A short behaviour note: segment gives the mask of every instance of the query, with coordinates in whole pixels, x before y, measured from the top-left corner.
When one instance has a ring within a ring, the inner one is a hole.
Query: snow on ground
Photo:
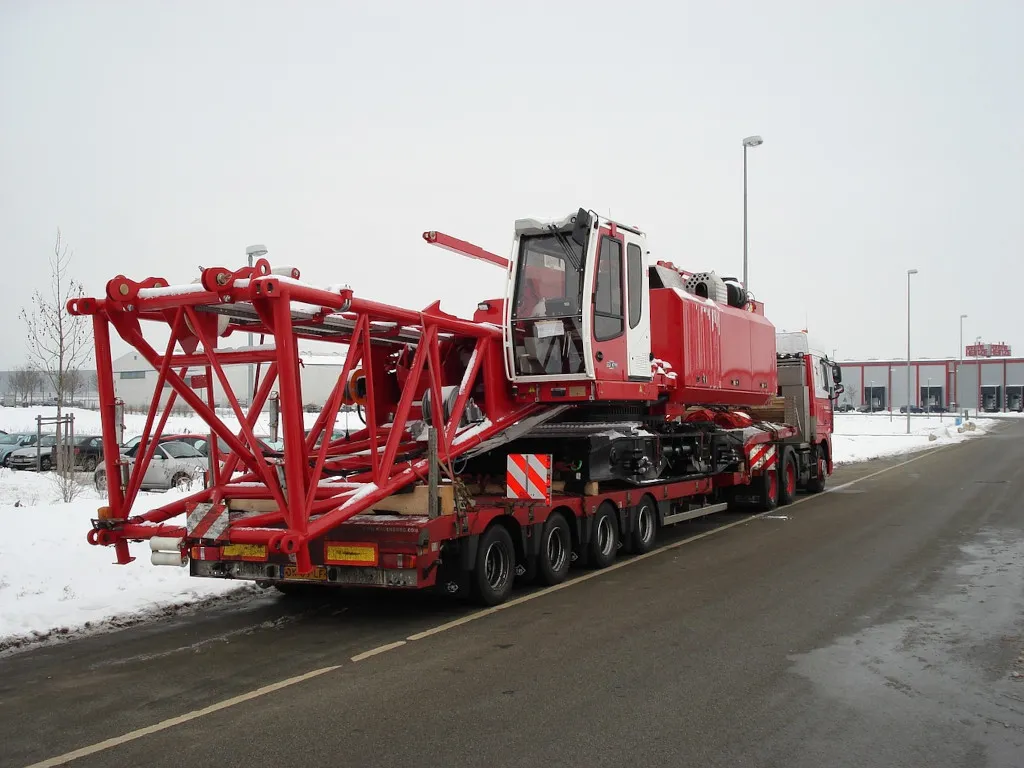
[[[138,560],[126,566],[113,565],[113,549],[88,545],[85,536],[98,507],[104,503],[91,485],[83,485],[81,497],[70,503],[62,503],[51,475],[0,468],[0,526],[4,532],[0,540],[0,650],[53,635],[90,629],[97,625],[118,626],[137,621],[142,615],[169,611],[204,599],[240,590],[238,585],[210,579],[191,579],[186,568],[155,567],[150,564],[148,544],[131,544],[131,552]],[[140,512],[170,501],[179,491],[164,493],[142,493],[134,509]],[[90,475],[81,476],[84,484]]]
[[[985,434],[996,423],[996,419],[970,419],[969,423],[974,425],[974,429],[958,427],[956,415],[911,415],[910,434],[907,434],[907,414],[887,413],[872,414],[852,413],[836,414],[833,438],[834,461],[837,465],[914,452],[942,445],[954,443]]]
[[[81,496],[69,504],[60,503],[58,491],[50,475],[0,469],[0,647],[0,651],[27,644],[130,624],[151,616],[195,607],[213,599],[245,599],[257,589],[250,585],[189,577],[187,568],[152,567],[147,543],[129,545],[137,560],[126,566],[113,565],[113,549],[88,545],[84,537],[102,500],[83,473]],[[912,435],[906,436],[906,416],[883,414],[838,414],[834,448],[838,464],[921,450],[982,434],[995,422],[987,419],[974,420],[976,431],[959,433],[952,416],[912,416]],[[0,408],[0,428],[8,432],[35,430],[35,415],[54,415],[55,408]],[[97,412],[74,409],[76,434],[100,434],[100,422]],[[164,433],[208,431],[196,416],[171,416]],[[141,494],[133,509],[138,513],[165,503],[180,491]],[[139,434],[145,425],[145,415],[125,414],[125,440]],[[237,420],[223,414],[224,423],[237,430]],[[311,427],[318,414],[306,414],[306,424]],[[258,424],[256,434],[267,434],[267,424]],[[346,426],[342,416],[337,428]],[[353,418],[352,428],[362,426]]]

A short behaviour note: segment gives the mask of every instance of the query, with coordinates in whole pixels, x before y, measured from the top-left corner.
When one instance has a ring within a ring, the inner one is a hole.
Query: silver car
[[[8,467],[19,470],[34,469],[38,468],[45,472],[50,470],[55,463],[54,454],[57,439],[55,435],[43,435],[38,441],[24,447],[19,447],[8,455],[5,462]]]
[[[34,433],[13,433],[0,435],[0,466],[8,466],[8,459],[11,453],[15,451],[30,445],[34,445],[38,435]]]
[[[208,460],[193,447],[180,441],[167,441],[158,444],[142,481],[141,490],[169,490],[173,488],[188,490],[202,477],[203,472],[208,466]],[[98,491],[106,492],[107,482],[105,466],[99,465],[94,474],[94,481]],[[139,444],[137,443],[122,452],[121,457],[131,467],[135,462]]]

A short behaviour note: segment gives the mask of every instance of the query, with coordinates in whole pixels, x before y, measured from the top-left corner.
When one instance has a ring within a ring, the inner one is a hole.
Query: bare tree
[[[68,392],[69,373],[73,371],[77,373],[89,355],[89,326],[85,317],[69,315],[66,308],[67,301],[84,295],[82,284],[68,275],[71,256],[58,228],[53,254],[50,259],[51,283],[49,292],[34,291],[30,307],[22,309],[20,314],[27,327],[27,343],[32,367],[49,379],[57,398],[57,418],[62,417],[62,408]],[[57,444],[54,451],[58,473],[73,472],[74,467],[65,468],[66,451],[61,447],[62,429],[57,426]]]
[[[39,387],[40,374],[27,365],[16,368],[10,373],[10,387],[18,400],[26,399]]]
[[[65,388],[69,403],[73,404],[77,396],[85,387],[86,374],[78,369],[72,369],[65,372],[64,382]]]

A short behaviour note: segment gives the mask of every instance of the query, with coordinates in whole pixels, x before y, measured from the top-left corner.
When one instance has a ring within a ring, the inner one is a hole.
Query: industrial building
[[[943,406],[948,410],[978,410],[990,412],[1017,411],[1024,409],[1024,358],[1000,357],[976,357],[964,359],[916,359],[909,363],[911,405],[927,409],[931,406]],[[845,390],[838,403],[877,410],[898,410],[906,406],[908,399],[908,364],[906,360],[884,360],[871,359],[860,361],[840,360]]]
[[[137,352],[129,352],[112,361],[115,395],[122,400],[129,409],[148,408],[152,400],[158,372]],[[338,354],[314,354],[305,352],[300,354],[300,376],[303,404],[311,406],[323,406],[342,372],[345,356]],[[246,365],[229,365],[223,368],[232,390],[237,393],[244,393],[247,389],[248,370]],[[220,384],[214,375],[214,404],[219,407],[229,405]],[[202,368],[188,370],[187,377],[202,377],[207,372]],[[170,386],[165,384],[165,392],[171,393]],[[178,403],[185,406],[179,399]]]

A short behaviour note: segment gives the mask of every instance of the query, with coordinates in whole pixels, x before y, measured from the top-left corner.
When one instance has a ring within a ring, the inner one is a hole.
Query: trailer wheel
[[[783,452],[783,457],[779,469],[780,474],[779,481],[780,485],[779,496],[779,506],[783,506],[792,503],[795,498],[798,475],[795,455],[791,448],[785,448]]]
[[[496,605],[505,601],[510,593],[514,583],[516,558],[514,544],[508,531],[500,524],[492,524],[482,536],[479,542],[473,578],[474,591],[478,600],[486,605]]]
[[[644,496],[636,510],[635,525],[629,539],[630,551],[635,554],[642,554],[651,550],[654,546],[657,532],[657,512],[654,500],[649,496]]]
[[[813,473],[807,483],[806,487],[809,492],[814,493],[820,493],[824,491],[826,479],[827,465],[825,454],[825,450],[823,446],[819,445],[814,449],[815,460],[815,464],[812,469]]]
[[[768,470],[758,477],[757,482],[760,487],[759,492],[759,508],[764,511],[770,511],[776,508],[779,503],[779,492],[780,484],[778,471],[772,470]]]
[[[541,546],[541,551],[538,558],[537,569],[537,575],[540,582],[546,585],[554,585],[562,582],[567,578],[571,561],[572,547],[572,538],[570,528],[563,514],[559,512],[554,512],[549,517],[543,528]]]
[[[616,558],[619,541],[619,524],[617,510],[614,505],[609,502],[604,502],[599,508],[594,518],[589,549],[588,564],[596,568],[604,568],[610,565]]]

